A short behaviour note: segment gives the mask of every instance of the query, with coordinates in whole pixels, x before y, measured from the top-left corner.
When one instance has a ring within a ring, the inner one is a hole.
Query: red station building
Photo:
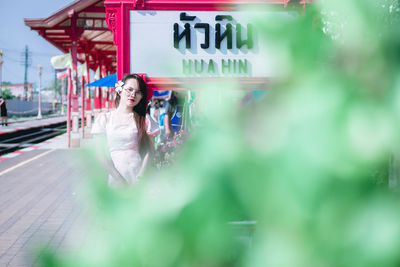
[[[113,36],[111,30],[107,27],[104,0],[80,0],[74,2],[46,18],[42,19],[25,19],[25,24],[64,53],[71,53],[72,61],[72,68],[68,77],[67,108],[67,113],[68,145],[74,147],[79,146],[80,142],[79,123],[79,118],[85,127],[81,127],[83,137],[89,136],[92,119],[92,115],[96,115],[100,112],[106,110],[113,105],[108,88],[95,88],[94,93],[94,107],[91,106],[90,91],[84,85],[89,83],[89,69],[100,71],[100,77],[104,77],[112,73],[116,73],[116,47],[113,42]],[[86,76],[81,76],[79,80],[77,75],[78,63],[86,63]],[[82,101],[82,109],[80,115],[78,101]],[[82,89],[78,92],[79,84]]]
[[[260,61],[261,55],[266,48],[256,37],[253,27],[255,22],[241,10],[251,8],[258,10],[259,16],[263,16],[265,12],[273,12],[285,16],[291,12],[303,11],[307,4],[311,4],[314,0],[154,0],[79,0],[44,19],[25,19],[25,24],[59,49],[64,53],[71,53],[73,65],[70,72],[67,99],[69,113],[67,124],[69,130],[72,121],[72,129],[68,142],[70,146],[79,146],[79,116],[83,122],[82,133],[90,131],[92,116],[113,106],[113,91],[106,88],[95,88],[93,110],[90,104],[90,94],[84,85],[91,81],[82,77],[78,82],[77,69],[78,62],[87,64],[87,78],[90,68],[94,71],[100,69],[101,78],[116,72],[118,81],[127,73],[140,73],[150,89],[165,90],[198,87],[205,83],[223,84],[233,80],[245,89],[256,89],[265,88],[269,76],[270,66]],[[82,103],[82,110],[80,115],[78,107],[79,93]],[[83,85],[78,93],[78,84]]]

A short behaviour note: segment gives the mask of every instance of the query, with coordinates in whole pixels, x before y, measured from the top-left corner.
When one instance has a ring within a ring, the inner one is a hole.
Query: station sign
[[[227,76],[260,77],[268,77],[273,76],[273,65],[277,63],[272,61],[272,50],[268,40],[262,39],[260,20],[269,16],[273,16],[276,23],[281,19],[289,19],[293,17],[293,13],[264,11],[250,13],[238,11],[139,11],[130,11],[130,68],[132,73],[145,73],[152,77],[223,77]]]

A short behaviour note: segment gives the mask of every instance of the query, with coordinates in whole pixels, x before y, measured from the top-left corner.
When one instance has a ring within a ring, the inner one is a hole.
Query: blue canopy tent
[[[153,94],[153,99],[169,99],[171,95],[171,91],[170,90],[166,91],[168,90],[159,91],[161,90],[155,90]]]
[[[117,82],[117,74],[115,73],[95,81],[86,85],[86,86],[91,87],[115,87],[115,83]]]
[[[86,85],[86,86],[91,87],[115,87],[115,85],[117,81],[117,74],[115,73],[95,81]],[[161,91],[155,90],[153,93],[153,99],[169,99],[171,95],[171,91]]]

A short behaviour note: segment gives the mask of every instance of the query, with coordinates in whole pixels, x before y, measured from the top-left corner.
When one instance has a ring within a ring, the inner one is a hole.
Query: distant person
[[[173,137],[174,133],[180,131],[182,122],[182,114],[183,106],[178,104],[178,99],[173,91],[170,98],[167,102],[165,108],[165,114],[163,117],[163,124],[165,128],[165,134],[167,138]]]
[[[1,97],[0,98],[0,109],[1,121],[1,125],[6,126],[8,126],[7,109],[6,104],[6,100]]]
[[[158,134],[158,128],[151,128],[154,126],[146,115],[147,101],[147,91],[145,82],[138,74],[129,74],[116,84],[116,91],[117,93],[115,101],[116,109],[107,113],[100,113],[93,125],[92,130],[92,134],[101,134],[105,137],[108,148],[104,155],[99,156],[109,173],[108,182],[110,186],[132,185],[135,184],[146,169],[154,148],[154,136]]]
[[[157,109],[156,107],[158,102],[154,100],[151,101],[149,101],[149,103],[147,107],[146,123],[150,123],[151,124],[147,126],[151,128],[149,129],[153,129],[156,130],[149,135],[154,136],[158,136],[160,132],[159,122],[159,118],[155,116],[155,107],[156,109],[156,113],[158,113]]]
[[[153,120],[158,123],[159,123],[159,104],[157,100],[152,100],[148,108],[148,113]]]

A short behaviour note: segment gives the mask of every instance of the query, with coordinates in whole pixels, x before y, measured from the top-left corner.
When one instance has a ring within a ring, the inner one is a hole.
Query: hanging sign
[[[279,19],[293,17],[290,12],[252,12],[250,17],[249,13],[238,11],[232,11],[226,12],[218,11],[130,11],[130,52],[131,72],[138,73],[145,73],[152,77],[216,77],[233,76],[256,77],[266,77],[274,75],[269,51],[270,47],[267,41],[261,39],[261,30],[258,26],[259,20],[268,16],[275,16]]]

